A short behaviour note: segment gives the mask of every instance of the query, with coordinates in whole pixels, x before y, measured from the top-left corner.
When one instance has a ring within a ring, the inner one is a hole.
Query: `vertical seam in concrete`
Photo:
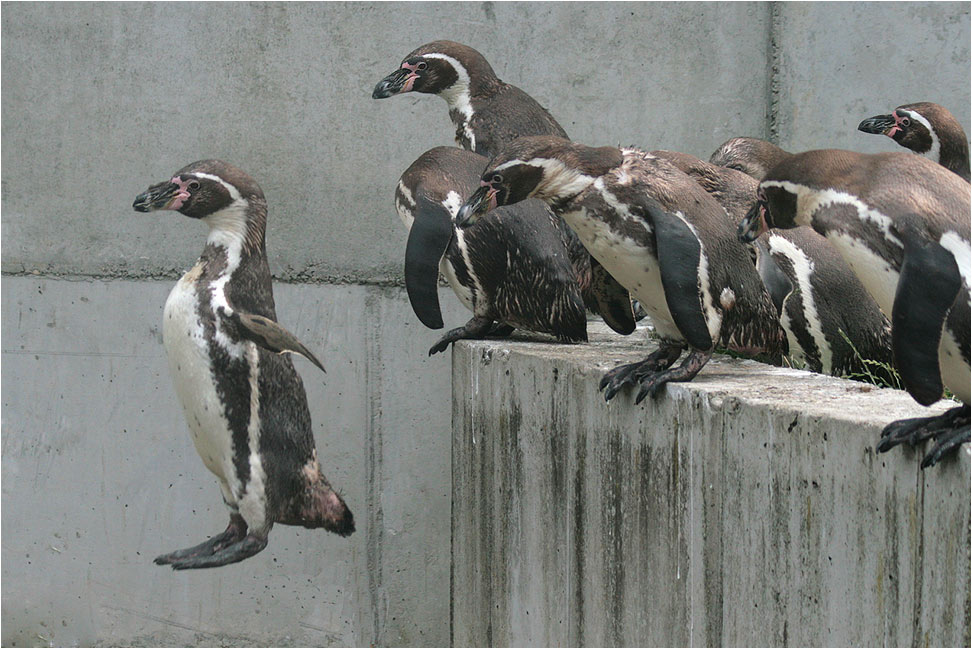
[[[922,637],[922,619],[923,561],[924,553],[923,549],[925,532],[923,521],[925,488],[924,488],[923,469],[919,468],[917,471],[915,508],[916,506],[917,530],[918,540],[913,561],[914,570],[913,587],[913,626],[911,643],[913,647],[925,646]]]
[[[780,137],[779,105],[780,101],[780,71],[782,55],[779,42],[782,29],[781,25],[782,21],[780,3],[776,2],[768,2],[769,12],[768,65],[768,95],[767,99],[768,121],[768,140],[774,144],[779,145]]]
[[[450,353],[451,366],[450,371],[451,416],[450,435],[450,528],[450,555],[449,562],[450,566],[449,585],[449,633],[450,647],[456,647],[455,634],[455,544],[456,539],[455,498],[457,487],[455,469],[456,435],[457,425],[462,419],[457,417],[457,410],[459,401],[456,386],[456,349],[454,344]]]
[[[377,329],[380,323],[375,289],[369,289],[366,295],[365,306],[366,337],[365,392],[367,403],[367,440],[368,452],[366,465],[368,521],[368,536],[366,540],[366,552],[369,596],[372,615],[372,646],[379,646],[387,644],[382,638],[383,625],[382,552],[384,529],[381,497],[382,481],[383,441],[380,421],[381,413],[381,375],[380,346]]]

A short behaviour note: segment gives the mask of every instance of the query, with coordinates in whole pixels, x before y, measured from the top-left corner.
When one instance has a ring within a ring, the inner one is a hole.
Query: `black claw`
[[[923,459],[920,465],[922,469],[933,466],[946,456],[956,451],[962,444],[970,442],[970,427],[966,425],[950,432],[936,439],[936,443],[927,455]]]

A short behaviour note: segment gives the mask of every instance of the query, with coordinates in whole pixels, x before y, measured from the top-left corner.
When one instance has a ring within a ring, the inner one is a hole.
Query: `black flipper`
[[[703,313],[699,286],[699,269],[702,251],[701,244],[695,234],[682,219],[665,211],[658,203],[646,197],[643,206],[653,227],[656,241],[656,252],[667,305],[677,328],[693,349],[708,351],[715,347]]]
[[[944,322],[962,285],[962,280],[953,255],[938,244],[930,243],[906,244],[905,253],[892,310],[892,347],[895,363],[907,391],[922,405],[930,405],[942,398],[943,388],[938,353]]]
[[[627,335],[633,332],[636,326],[631,301],[628,291],[613,278],[601,264],[591,256],[591,285],[593,295],[597,303],[598,311],[604,321],[611,329],[620,334]]]
[[[295,353],[305,357],[320,369],[326,372],[322,364],[311,351],[304,346],[294,335],[277,323],[263,316],[236,311],[228,312],[226,308],[218,307],[218,313],[224,321],[235,325],[235,330],[240,337],[249,340],[270,351],[277,353]]]
[[[405,257],[405,284],[410,303],[415,314],[424,325],[432,329],[441,329],[443,324],[437,293],[439,263],[448,246],[454,231],[452,216],[446,207],[423,196],[418,196],[413,222],[408,235]]]

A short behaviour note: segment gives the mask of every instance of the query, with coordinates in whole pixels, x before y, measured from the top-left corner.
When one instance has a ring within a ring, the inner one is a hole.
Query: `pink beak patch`
[[[490,189],[487,193],[488,205],[488,211],[495,209],[497,206],[497,201],[496,197],[498,190],[493,188],[492,184],[482,180],[480,182],[481,187],[486,187]]]
[[[190,196],[190,193],[188,189],[188,181],[183,181],[178,176],[171,178],[171,182],[179,187],[179,191],[169,202],[165,209],[178,210]]]
[[[901,121],[903,118],[898,115],[896,111],[892,113],[892,116],[895,120],[895,125],[889,128],[884,134],[889,137],[893,137],[896,133],[903,130],[900,125]]]
[[[411,65],[404,62],[400,68],[409,70],[411,73],[406,77],[406,81],[399,93],[403,93],[411,91],[415,81],[418,77],[417,66],[419,64]]]

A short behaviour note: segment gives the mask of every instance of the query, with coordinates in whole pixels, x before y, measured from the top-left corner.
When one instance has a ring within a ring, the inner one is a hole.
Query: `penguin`
[[[944,384],[963,404],[939,416],[896,421],[884,428],[877,450],[884,452],[903,442],[916,443],[934,436],[935,441],[921,462],[922,468],[931,466],[970,440],[970,272],[970,185],[953,173],[926,158],[903,153],[865,154],[839,150],[818,150],[797,154],[773,168],[760,184],[758,201],[737,228],[740,238],[750,242],[767,227],[788,228],[807,224],[833,243],[883,311],[891,316],[893,357],[906,391],[921,405],[931,405],[942,397]]]
[[[523,329],[555,335],[561,342],[587,341],[585,309],[580,288],[565,252],[562,234],[553,216],[540,201],[531,201],[492,212],[479,229],[465,231],[457,230],[453,221],[464,197],[472,193],[488,160],[475,153],[452,147],[437,147],[422,154],[401,176],[395,194],[396,210],[409,231],[405,257],[405,278],[407,294],[415,314],[423,324],[435,330],[443,327],[437,289],[439,272],[446,278],[458,298],[475,315],[464,326],[450,330],[429,351],[430,356],[445,349],[458,339],[485,337],[494,326]]]
[[[710,157],[709,162],[715,165],[736,170],[751,176],[757,180],[761,180],[771,168],[792,154],[765,140],[749,137],[734,137],[723,143]]]
[[[855,378],[869,378],[892,384],[891,324],[845,261],[827,240],[807,226],[787,230],[774,229],[763,234],[751,244],[758,272],[775,305],[786,336],[786,355],[797,365],[818,373]],[[652,155],[665,159],[693,178],[723,207],[732,228],[744,217],[756,202],[758,181],[742,172],[708,163],[688,154],[669,151],[651,151]]]
[[[174,384],[197,450],[207,468],[217,476],[231,519],[225,531],[198,545],[159,556],[154,563],[179,570],[215,567],[241,561],[265,549],[273,523],[326,529],[345,537],[354,531],[353,515],[320,470],[305,391],[288,353],[300,354],[322,370],[322,363],[296,337],[277,323],[265,242],[267,204],[259,185],[242,170],[219,160],[201,160],[179,170],[168,180],[154,185],[135,199],[132,207],[139,212],[173,210],[207,224],[210,230],[201,256],[170,292],[163,311],[163,342]]]
[[[438,95],[447,102],[451,119],[456,128],[455,139],[459,146],[487,157],[495,155],[502,146],[521,136],[530,135],[553,135],[567,139],[567,134],[549,112],[524,91],[500,80],[482,54],[470,47],[451,41],[441,40],[425,44],[408,54],[396,70],[384,78],[375,86],[372,96],[377,100],[409,92],[418,92]]]
[[[499,79],[483,55],[473,48],[451,41],[441,40],[425,44],[405,56],[399,68],[378,82],[372,93],[372,98],[381,99],[409,92],[432,94],[442,97],[448,105],[450,118],[455,126],[455,140],[458,146],[488,158],[498,153],[501,147],[521,136],[548,135],[567,138],[567,134],[553,116],[526,92]],[[635,330],[635,320],[627,291],[599,266],[568,227],[557,218],[557,227],[562,231],[568,257],[573,265],[586,307],[601,316],[614,331],[625,336]]]
[[[968,141],[964,130],[952,113],[940,105],[929,102],[920,102],[898,106],[890,115],[878,115],[862,120],[857,129],[865,133],[886,135],[902,146],[922,155],[952,171],[968,182],[970,181],[970,165]]]
[[[711,356],[717,344],[748,355],[763,354],[779,364],[784,339],[773,304],[752,263],[746,247],[739,245],[720,205],[693,180],[669,162],[636,149],[609,147],[594,148],[549,136],[519,138],[491,160],[482,177],[481,184],[458,212],[459,227],[470,227],[487,211],[534,197],[544,201],[573,228],[589,251],[643,306],[661,340],[659,349],[640,362],[616,367],[604,375],[599,386],[608,402],[626,384],[639,384],[636,402],[657,394],[667,382],[692,380]],[[691,351],[679,367],[672,367],[686,347]]]

